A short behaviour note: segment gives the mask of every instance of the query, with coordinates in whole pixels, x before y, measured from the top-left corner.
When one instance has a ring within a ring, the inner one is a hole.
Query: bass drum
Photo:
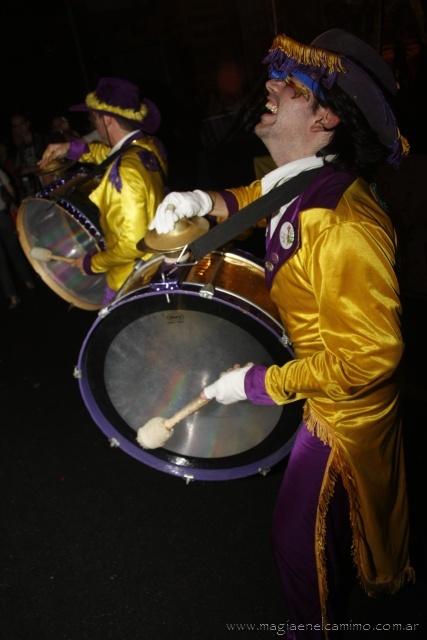
[[[68,179],[62,178],[47,186],[34,197],[24,199],[19,207],[17,217],[17,228],[20,242],[26,256],[34,269],[51,289],[62,298],[76,307],[88,310],[96,310],[101,308],[106,284],[104,273],[96,276],[83,274],[77,268],[59,260],[41,261],[30,255],[33,248],[40,247],[50,250],[52,254],[70,258],[77,258],[89,252],[94,253],[104,249],[104,239],[98,227],[98,210],[89,200],[89,194],[97,184],[92,180],[88,181],[86,175],[77,174]]]
[[[94,421],[109,439],[112,446],[118,446],[129,455],[158,470],[190,480],[228,480],[265,472],[289,453],[301,416],[300,403],[283,406],[255,406],[245,401],[226,406],[212,402],[177,425],[165,448],[147,451],[136,443],[136,431],[154,416],[169,417],[198,395],[202,389],[235,363],[283,364],[293,357],[279,321],[276,309],[265,290],[263,268],[247,257],[229,253],[213,252],[191,267],[169,268],[163,256],[157,256],[138,268],[128,283],[125,295],[103,310],[86,337],[80,353],[76,371],[83,400]]]

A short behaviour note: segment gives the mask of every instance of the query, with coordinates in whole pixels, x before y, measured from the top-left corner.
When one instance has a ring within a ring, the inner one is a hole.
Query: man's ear
[[[114,120],[114,118],[108,114],[103,114],[104,122],[105,126],[110,126],[112,121]]]
[[[312,126],[312,131],[330,131],[334,130],[339,123],[340,119],[330,108],[326,107],[319,106],[317,110],[316,110],[314,122]]]

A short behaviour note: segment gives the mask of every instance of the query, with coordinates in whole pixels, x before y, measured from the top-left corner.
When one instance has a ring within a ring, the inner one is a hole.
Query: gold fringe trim
[[[327,608],[328,588],[325,550],[326,542],[326,526],[328,509],[338,477],[340,477],[349,500],[349,506],[350,524],[352,532],[352,541],[351,554],[357,573],[358,580],[368,595],[373,596],[382,592],[392,594],[399,590],[405,582],[415,582],[415,571],[411,566],[407,566],[394,580],[383,585],[371,582],[364,577],[361,570],[361,550],[366,544],[366,538],[363,531],[363,526],[360,516],[360,508],[354,479],[349,465],[346,460],[333,430],[314,415],[305,403],[303,419],[309,431],[330,447],[331,451],[325,471],[320,492],[316,517],[315,534],[315,553],[322,621],[328,623]]]
[[[94,91],[93,93],[88,94],[85,101],[87,106],[92,109],[96,110],[109,112],[120,116],[127,119],[139,122],[142,122],[147,114],[148,110],[147,105],[141,104],[139,111],[136,111],[112,105],[110,105],[99,100]]]
[[[331,455],[328,460],[320,492],[315,525],[315,554],[318,582],[319,596],[321,608],[322,622],[327,622],[327,607],[328,589],[325,548],[326,542],[326,528],[327,514],[330,501],[333,495],[336,482],[338,476],[336,470],[333,466],[333,456]]]
[[[339,55],[323,49],[302,44],[283,34],[279,34],[274,39],[270,50],[279,49],[299,63],[307,66],[326,67],[329,72],[344,72],[345,69]]]
[[[395,579],[384,584],[372,583],[366,580],[362,580],[361,582],[368,596],[375,597],[380,594],[386,594],[391,595],[399,591],[405,583],[415,583],[416,579],[416,574],[414,568],[408,564]]]

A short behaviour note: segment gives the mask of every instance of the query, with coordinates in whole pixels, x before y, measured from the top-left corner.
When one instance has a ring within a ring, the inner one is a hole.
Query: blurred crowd
[[[58,177],[57,170],[44,172],[40,170],[37,164],[44,150],[49,143],[69,141],[84,137],[90,140],[94,138],[94,132],[79,132],[72,126],[68,117],[64,115],[55,115],[51,118],[46,131],[38,131],[28,114],[21,112],[15,112],[11,116],[7,127],[3,128],[3,139],[0,139],[0,308],[6,305],[9,310],[17,308],[24,296],[35,289],[35,277],[19,243],[16,227],[16,217],[20,203],[25,198],[32,197],[46,185]]]

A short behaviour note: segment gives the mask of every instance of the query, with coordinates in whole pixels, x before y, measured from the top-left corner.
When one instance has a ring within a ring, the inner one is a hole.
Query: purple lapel
[[[274,278],[279,268],[299,250],[302,241],[300,229],[300,213],[311,208],[321,208],[334,209],[345,191],[355,179],[355,175],[351,173],[337,170],[330,166],[325,166],[306,191],[296,198],[284,213],[271,239],[268,241],[268,228],[267,231],[265,269],[265,278],[267,286],[270,290]]]

